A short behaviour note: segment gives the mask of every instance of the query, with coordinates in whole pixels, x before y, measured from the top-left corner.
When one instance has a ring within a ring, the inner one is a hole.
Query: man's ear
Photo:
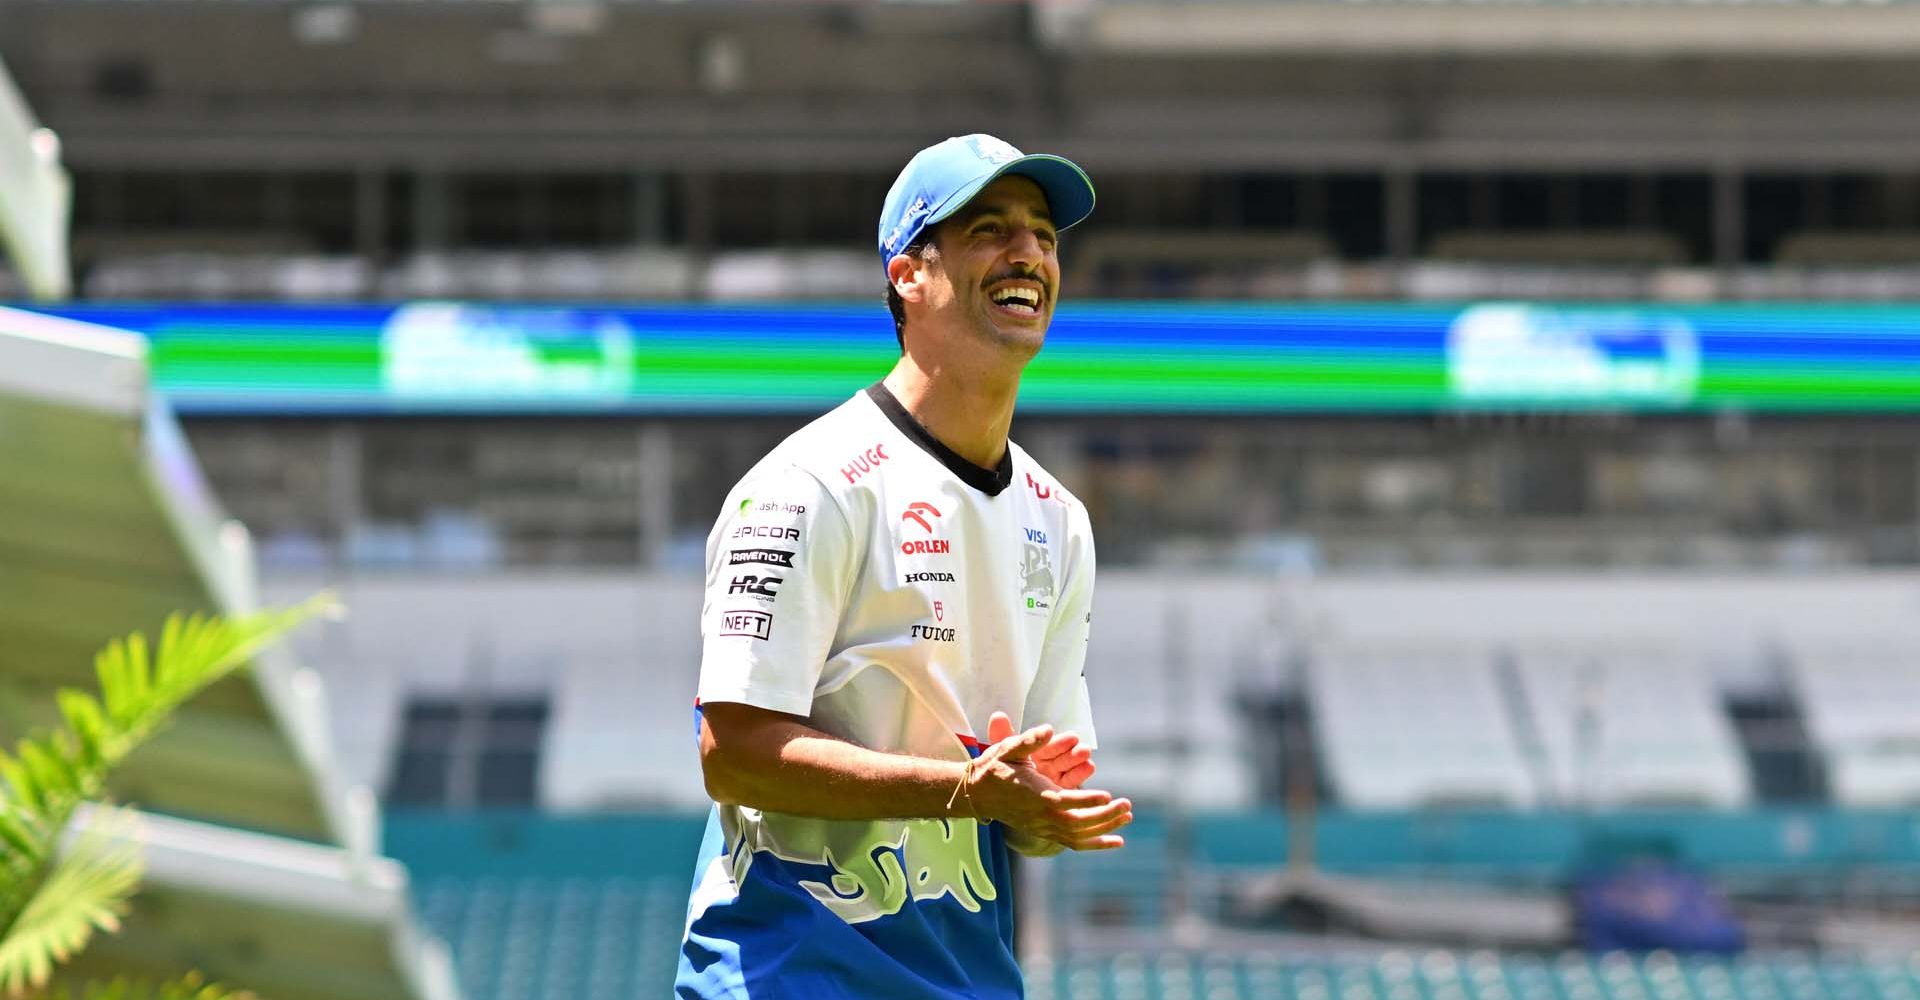
[[[886,270],[890,283],[903,301],[920,303],[924,298],[924,289],[927,270],[926,261],[904,254],[896,254],[888,262]]]

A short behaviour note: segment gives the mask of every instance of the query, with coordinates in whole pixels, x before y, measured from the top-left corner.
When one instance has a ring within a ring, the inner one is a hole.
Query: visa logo
[[[1028,528],[1024,529],[1027,540],[1034,543],[1043,545],[1048,543],[1047,536],[1044,531],[1037,529]]]

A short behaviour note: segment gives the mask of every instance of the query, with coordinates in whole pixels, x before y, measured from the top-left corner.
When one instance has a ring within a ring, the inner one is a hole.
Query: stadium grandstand
[[[1101,193],[1094,217],[1062,240],[1065,291],[1048,347],[1027,377],[1013,435],[1088,506],[1102,562],[1087,673],[1100,730],[1100,780],[1140,804],[1123,851],[1022,863],[1020,953],[1037,1000],[1920,1000],[1920,123],[1920,4],[1906,0],[1105,0],[749,3],[736,0],[5,0],[1,9],[0,222],[13,262],[1,269],[0,413],[0,703],[40,711],[101,641],[178,608],[237,610],[335,590],[351,614],[310,626],[193,712],[116,790],[152,815],[151,886],[125,931],[90,950],[87,970],[199,968],[268,997],[607,1000],[667,994],[708,802],[691,736],[704,539],[731,484],[782,437],[887,371],[895,349],[869,242],[892,171],[928,141],[984,129],[1085,164]]]

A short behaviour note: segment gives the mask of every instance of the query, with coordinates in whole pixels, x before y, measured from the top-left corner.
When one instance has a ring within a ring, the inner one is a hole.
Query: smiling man
[[[784,441],[739,481],[709,539],[698,710],[703,775],[716,805],[696,872],[676,987],[681,998],[1016,998],[1024,991],[1014,955],[1009,849],[1033,855],[1120,847],[1129,801],[1088,787],[1094,738],[1084,673],[1095,559],[1086,509],[1007,437],[1022,370],[1041,347],[1059,294],[1058,232],[1086,218],[1095,203],[1090,180],[1062,157],[1025,154],[988,135],[948,139],[915,155],[894,183],[880,217],[879,250],[902,354],[890,375]]]

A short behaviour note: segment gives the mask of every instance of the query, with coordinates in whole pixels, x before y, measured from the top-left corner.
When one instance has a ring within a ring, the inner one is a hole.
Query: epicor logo
[[[848,483],[852,484],[880,463],[888,459],[884,452],[884,442],[868,448],[862,453],[855,456],[852,462],[842,467],[841,471]]]
[[[744,537],[758,537],[779,540],[798,541],[801,536],[800,529],[791,527],[760,525],[742,525],[737,527],[729,537],[736,539]]]

